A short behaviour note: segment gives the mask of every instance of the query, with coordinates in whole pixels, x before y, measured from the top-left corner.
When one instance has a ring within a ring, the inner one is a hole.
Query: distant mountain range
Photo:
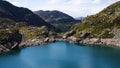
[[[53,27],[51,24],[47,23],[37,15],[33,13],[33,12],[26,8],[18,7],[17,7],[6,1],[2,0],[0,0],[0,17],[3,18],[7,18],[12,20],[16,22],[24,22],[29,25],[38,26],[44,26]]]
[[[50,23],[72,23],[76,21],[75,19],[67,14],[64,13],[56,10],[50,11],[45,11],[42,10],[38,11],[33,12],[38,15],[47,22]]]
[[[82,21],[87,17],[79,17],[75,18],[77,20],[81,20]]]
[[[64,13],[56,10],[52,11],[48,11],[38,10],[40,11],[35,11],[34,13],[41,17],[43,19],[47,22],[53,24],[54,26],[62,31],[67,31],[70,27],[70,26],[79,22],[81,22],[81,20],[77,20],[67,14]]]

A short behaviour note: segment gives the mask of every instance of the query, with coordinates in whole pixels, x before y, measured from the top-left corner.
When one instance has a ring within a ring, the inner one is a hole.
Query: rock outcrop
[[[59,38],[51,37],[46,37],[48,38],[38,39],[29,40],[21,42],[22,43],[18,46],[21,48],[23,47],[36,46],[42,45],[55,42],[58,41],[66,41],[68,40],[61,38],[63,37]]]
[[[79,43],[86,44],[96,45],[107,46],[116,46],[120,47],[120,39],[103,39],[91,38],[87,38],[85,39],[80,41]]]
[[[77,38],[73,37],[69,37],[68,36],[67,41],[71,43],[81,44],[94,45],[107,46],[115,46],[120,47],[120,39],[110,39],[109,37],[109,39],[95,38]]]
[[[16,49],[20,48],[19,47],[19,43],[20,44],[22,40],[22,35],[18,32],[20,31],[15,31],[5,30],[1,32],[0,30],[0,35],[3,37],[0,37],[0,53],[6,52],[9,51]],[[4,32],[4,33],[3,34],[3,32]]]

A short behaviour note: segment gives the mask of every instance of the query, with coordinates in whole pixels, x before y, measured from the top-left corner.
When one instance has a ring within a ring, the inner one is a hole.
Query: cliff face
[[[45,26],[39,27],[35,27],[27,26],[27,25],[23,23],[19,23],[19,24],[10,19],[6,18],[0,18],[0,53],[2,53],[10,51],[14,49],[16,49],[20,48],[20,45],[18,45],[22,42],[21,41],[23,42],[28,40],[39,39],[49,37],[57,35],[55,34],[57,33],[53,30],[52,30]],[[26,42],[26,44],[29,44],[29,42]]]
[[[88,16],[82,23],[77,24],[73,26],[72,26],[71,30],[76,32],[73,34],[73,36],[81,38],[83,37],[86,38],[120,38],[120,1],[119,1],[106,8],[102,11],[95,15]]]
[[[18,49],[19,48],[19,44],[20,44],[22,40],[22,36],[19,32],[19,31],[15,29],[9,30],[10,29],[6,29],[4,30],[0,30],[0,36],[1,34],[0,39],[0,53],[9,51],[14,49]]]

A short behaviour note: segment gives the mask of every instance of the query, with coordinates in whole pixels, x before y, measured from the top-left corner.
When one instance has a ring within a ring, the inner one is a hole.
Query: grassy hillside
[[[55,30],[50,30],[45,26],[41,26],[43,27],[36,27],[38,28],[34,27],[24,27],[20,28],[20,32],[23,36],[24,40],[26,40],[31,39],[29,40],[35,39],[39,39],[47,37],[55,36],[56,34],[57,33],[53,31]]]
[[[119,1],[106,8],[102,11],[95,15],[88,16],[83,22],[75,25],[71,27],[71,30],[76,32],[73,34],[73,36],[78,37],[82,38],[81,37],[97,38],[120,38],[120,1]]]

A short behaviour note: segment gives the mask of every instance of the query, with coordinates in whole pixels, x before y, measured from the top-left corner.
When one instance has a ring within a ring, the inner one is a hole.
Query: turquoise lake
[[[4,55],[1,55],[0,58],[0,68],[120,68],[120,48],[103,47],[93,46],[86,46],[74,44],[70,44],[66,42],[56,42],[47,45],[31,47],[24,48],[19,50],[10,52]]]

